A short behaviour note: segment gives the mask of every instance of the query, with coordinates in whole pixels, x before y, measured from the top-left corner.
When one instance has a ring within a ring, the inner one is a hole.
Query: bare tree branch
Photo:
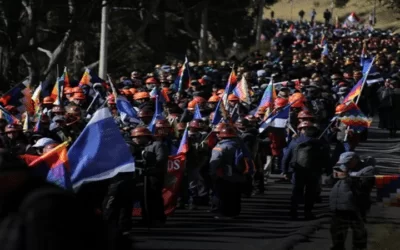
[[[154,2],[151,9],[144,18],[142,24],[134,33],[134,37],[140,37],[143,32],[145,31],[148,26],[148,25],[156,12],[161,0],[153,0]],[[115,51],[112,53],[108,53],[108,55],[107,59],[111,58],[115,58],[119,56],[125,50],[119,49],[121,50]],[[83,71],[86,67],[90,69],[95,67],[99,64],[99,60],[94,62],[82,68]],[[119,48],[124,48],[128,46],[134,42],[135,41],[130,40],[128,40],[123,43],[124,44],[120,44]]]
[[[44,49],[40,47],[38,47],[37,50],[42,52],[46,54],[50,59],[51,60],[53,53],[51,51]]]
[[[22,4],[24,7],[28,16],[29,20],[32,20],[32,16],[33,16],[31,5],[29,4],[24,0],[22,2]]]
[[[62,53],[65,49],[71,36],[75,13],[74,2],[73,0],[68,0],[68,6],[70,18],[70,28],[64,33],[64,37],[56,48],[51,54],[51,56],[49,56],[50,59],[47,67],[43,74],[45,76],[47,76],[50,72],[56,63]]]
[[[86,68],[91,69],[98,66],[99,64],[99,60],[97,61],[92,63],[88,65],[83,67],[82,70],[85,70]]]

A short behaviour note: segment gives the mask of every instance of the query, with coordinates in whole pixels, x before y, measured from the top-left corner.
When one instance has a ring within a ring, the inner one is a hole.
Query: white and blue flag
[[[289,115],[291,104],[289,104],[281,110],[276,114],[268,118],[263,122],[262,123],[259,128],[259,133],[261,133],[266,129],[269,127],[284,128],[285,128],[289,117]]]
[[[95,112],[92,118],[75,142],[68,151],[68,157],[71,170],[71,181],[75,191],[84,183],[93,182],[108,179],[114,177],[119,173],[135,171],[135,161],[114,120],[108,108],[106,107],[100,109]]]
[[[118,96],[116,99],[116,105],[117,109],[121,116],[122,121],[124,121],[127,119],[132,123],[140,123],[140,121],[137,116],[137,112],[136,111],[128,100],[123,96]]]

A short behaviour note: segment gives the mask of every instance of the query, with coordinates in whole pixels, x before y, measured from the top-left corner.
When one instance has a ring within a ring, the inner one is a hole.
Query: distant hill
[[[317,15],[316,17],[317,21],[323,21],[323,13],[327,8],[331,10],[331,4],[332,0],[293,0],[293,11],[291,11],[291,4],[289,0],[281,0],[270,8],[275,11],[275,18],[291,20],[292,16],[294,20],[299,20],[298,12],[302,9],[306,12],[305,18],[309,21],[312,8],[315,8]],[[352,12],[354,12],[362,19],[368,22],[368,16],[373,10],[375,0],[349,0],[345,7],[341,8],[334,8],[333,13],[333,17],[338,16],[341,22]],[[393,31],[400,32],[400,14],[397,12],[389,9],[385,6],[380,6],[378,0],[377,1],[376,16],[377,22],[375,28],[386,29],[392,29]],[[270,18],[270,11],[266,10],[264,13],[264,18]]]

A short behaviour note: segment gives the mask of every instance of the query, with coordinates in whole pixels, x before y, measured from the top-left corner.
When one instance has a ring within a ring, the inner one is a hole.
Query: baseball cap
[[[42,138],[37,141],[32,147],[36,148],[45,147],[45,146],[53,143],[57,143],[53,140],[54,139],[48,138],[44,137],[46,138]]]
[[[359,156],[354,152],[346,152],[341,154],[338,162],[337,163],[338,165],[342,165],[347,164],[353,159],[355,159],[353,158],[359,159]]]

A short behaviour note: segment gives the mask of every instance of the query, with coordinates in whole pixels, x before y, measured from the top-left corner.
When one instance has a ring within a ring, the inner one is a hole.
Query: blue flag
[[[160,104],[158,95],[157,94],[155,101],[155,111],[152,120],[148,126],[148,128],[154,135],[155,131],[155,124],[157,120],[162,119],[164,118],[162,114],[163,110],[162,106]]]
[[[140,121],[137,116],[137,112],[136,111],[131,104],[126,98],[122,96],[118,96],[116,100],[116,106],[118,110],[118,111],[121,115],[121,119],[125,121],[125,117],[128,117],[130,121],[131,122],[136,123],[140,123]]]
[[[288,117],[289,119],[289,114],[291,105],[289,104],[277,113],[268,118],[260,125],[259,129],[259,133],[261,133],[267,128],[270,126],[273,127],[281,128],[285,128],[287,123]]]
[[[68,156],[71,172],[71,179],[74,190],[78,190],[81,185],[85,183],[103,180],[111,178],[122,172],[135,172],[135,161],[108,108],[102,108],[95,112],[92,118],[78,138],[68,151]]]
[[[200,109],[198,105],[199,104],[196,104],[195,109],[194,115],[193,119],[202,119],[202,117]]]

